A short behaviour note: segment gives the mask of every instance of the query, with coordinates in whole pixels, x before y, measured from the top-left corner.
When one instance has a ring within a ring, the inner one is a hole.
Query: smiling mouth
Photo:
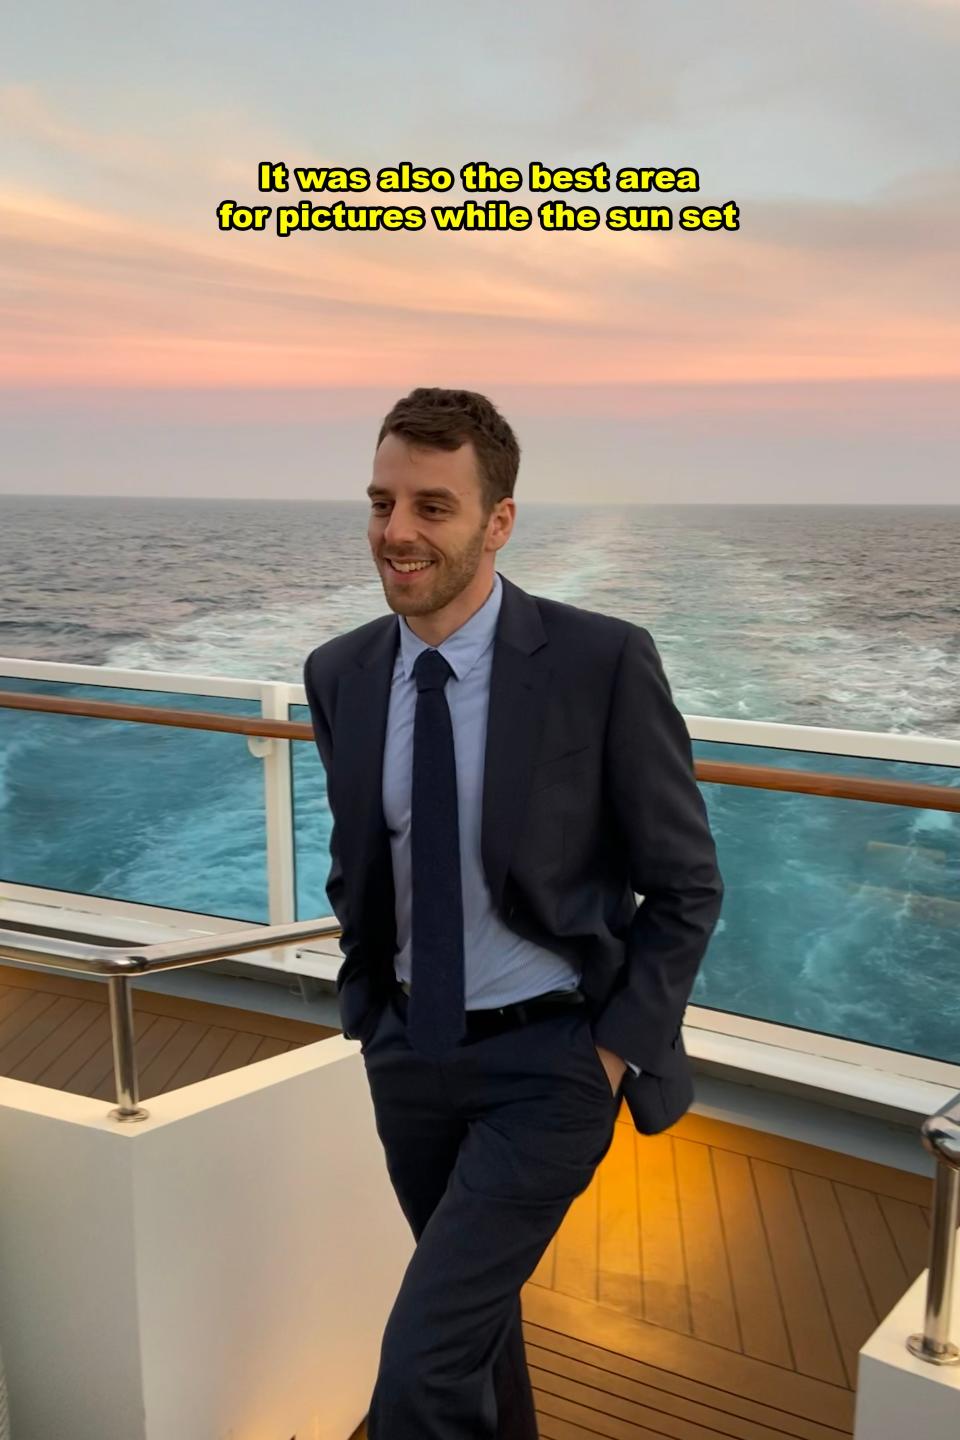
[[[388,558],[385,563],[395,573],[405,575],[414,574],[431,567],[435,563],[431,560],[407,561],[397,561]]]

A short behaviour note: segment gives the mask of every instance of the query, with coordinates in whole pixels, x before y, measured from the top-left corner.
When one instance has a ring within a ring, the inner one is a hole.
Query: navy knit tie
[[[436,1059],[456,1044],[464,1033],[464,944],[456,770],[452,723],[443,687],[453,672],[444,657],[434,649],[421,652],[414,665],[417,696],[414,729],[411,819],[412,905],[412,975],[407,1021],[410,1044],[421,1054]]]

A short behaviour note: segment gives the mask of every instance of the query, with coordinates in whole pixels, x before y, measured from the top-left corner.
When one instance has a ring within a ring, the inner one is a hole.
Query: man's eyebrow
[[[453,491],[445,487],[436,487],[417,490],[415,498],[441,499],[459,503],[459,496]],[[367,488],[366,492],[369,498],[384,497],[389,497],[391,492],[387,489],[371,483]]]

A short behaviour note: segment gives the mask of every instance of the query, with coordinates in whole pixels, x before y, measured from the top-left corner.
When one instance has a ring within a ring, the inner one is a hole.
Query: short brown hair
[[[420,386],[396,402],[383,421],[377,440],[377,448],[387,434],[395,434],[415,445],[452,451],[468,441],[472,441],[478,460],[484,510],[488,515],[500,500],[512,496],[519,467],[520,448],[513,430],[488,398],[476,392]]]

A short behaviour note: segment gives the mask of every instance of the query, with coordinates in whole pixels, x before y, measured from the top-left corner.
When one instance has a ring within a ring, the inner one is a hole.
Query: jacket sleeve
[[[311,716],[315,740],[328,781],[332,762],[332,737],[329,723],[321,705],[312,674],[313,651],[306,659],[303,669],[303,681]],[[328,782],[328,805],[331,814],[332,826],[329,844],[331,864],[326,887],[326,891],[331,907],[341,926],[345,925],[346,916],[343,911],[344,886],[337,839],[337,827],[329,801],[329,786]],[[346,929],[340,946],[347,954],[348,948]]]
[[[332,823],[329,845],[331,864],[325,889],[332,909],[341,926],[340,948],[345,957],[335,978],[343,1033],[349,1039],[361,1038],[364,1021],[374,1003],[374,995],[360,948],[358,926],[350,914],[341,862],[336,819],[329,798],[328,782],[328,802]],[[317,747],[329,781],[333,756],[331,727],[320,697],[314,658],[315,652],[311,652],[304,665],[303,678]]]
[[[627,858],[632,889],[644,897],[629,926],[622,978],[593,1024],[594,1042],[656,1075],[667,1062],[705,950],[720,913],[723,887],[705,805],[694,774],[691,741],[683,718],[676,706],[653,639],[645,629],[631,626],[622,650],[615,680],[605,744],[604,765],[607,802]]]

